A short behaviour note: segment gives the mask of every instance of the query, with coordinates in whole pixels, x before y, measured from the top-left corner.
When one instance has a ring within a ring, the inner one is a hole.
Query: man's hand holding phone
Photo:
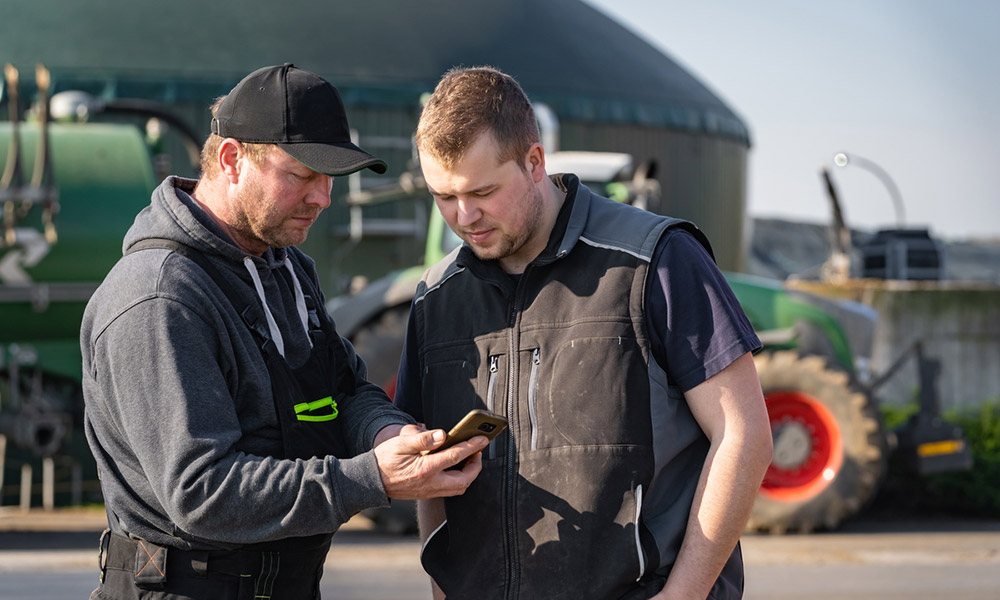
[[[412,425],[399,429],[397,436],[386,439],[381,434],[375,438],[380,443],[373,449],[387,497],[399,499],[421,499],[461,495],[481,471],[481,450],[507,426],[504,418],[485,411],[472,411],[447,434],[442,430],[427,431]]]
[[[442,451],[464,441],[480,436],[485,436],[490,442],[501,433],[507,426],[507,419],[500,415],[484,410],[479,409],[471,411],[448,432],[445,442],[432,452]],[[464,461],[449,468],[460,468],[466,465],[470,459]]]

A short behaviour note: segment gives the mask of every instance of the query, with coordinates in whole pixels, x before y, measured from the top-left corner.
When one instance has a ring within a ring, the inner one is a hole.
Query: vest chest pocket
[[[471,409],[483,409],[502,413],[506,411],[503,405],[506,371],[506,358],[502,355],[490,355],[481,357],[474,347],[470,352],[449,352],[446,356],[439,352],[425,362],[422,386],[425,422],[428,427],[448,430],[464,417]]]
[[[540,449],[566,446],[647,445],[652,443],[650,416],[648,375],[640,348],[634,339],[618,337],[597,337],[572,340],[556,349],[551,361],[533,359],[533,363],[540,362],[536,386],[531,392],[535,397],[534,413],[537,423],[532,445]],[[546,364],[551,369],[546,373]]]

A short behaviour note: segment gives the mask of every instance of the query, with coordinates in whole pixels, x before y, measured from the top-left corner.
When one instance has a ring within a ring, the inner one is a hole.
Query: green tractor
[[[918,470],[925,472],[968,467],[972,460],[960,432],[940,421],[932,388],[918,418],[900,435],[884,430],[873,391],[886,377],[875,379],[869,368],[877,316],[873,308],[856,302],[833,300],[786,288],[782,283],[736,273],[725,274],[765,347],[754,357],[768,408],[774,442],[774,458],[760,490],[747,529],[775,533],[832,529],[862,510],[874,496],[885,475],[889,453],[900,447],[919,461]],[[341,333],[351,339],[368,364],[370,379],[392,394],[411,300],[422,272],[462,242],[445,224],[438,211],[430,211],[424,263],[375,280],[353,295],[333,298],[327,305]],[[546,156],[548,172],[576,172],[587,186],[617,200],[643,207],[659,190],[650,165],[633,166],[631,156],[617,153],[555,152]],[[371,204],[408,199],[426,201],[420,176],[409,173],[399,185],[350,196],[348,202]],[[411,505],[396,502],[394,507],[366,513],[381,529],[407,532],[415,527]]]

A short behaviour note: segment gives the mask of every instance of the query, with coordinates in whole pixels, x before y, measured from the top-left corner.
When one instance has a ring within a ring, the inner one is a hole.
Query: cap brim
[[[337,144],[311,143],[282,143],[276,144],[291,156],[306,166],[318,172],[333,176],[347,175],[358,171],[367,168],[379,174],[385,173],[387,169],[386,163],[366,152],[350,142]]]

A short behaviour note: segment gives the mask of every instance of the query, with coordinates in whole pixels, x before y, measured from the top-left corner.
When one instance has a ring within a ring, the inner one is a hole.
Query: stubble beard
[[[276,214],[272,203],[268,202],[265,190],[256,181],[250,181],[239,197],[237,203],[238,209],[235,214],[233,228],[248,240],[274,248],[279,248],[297,245],[305,241],[309,229],[287,229],[283,227],[284,217]]]
[[[520,251],[539,228],[542,218],[543,204],[541,194],[534,185],[529,185],[528,189],[522,198],[520,204],[525,210],[524,218],[516,226],[514,231],[497,230],[501,237],[493,247],[485,248],[473,244],[465,239],[479,260],[501,260],[515,255]],[[535,258],[529,256],[529,260]]]

